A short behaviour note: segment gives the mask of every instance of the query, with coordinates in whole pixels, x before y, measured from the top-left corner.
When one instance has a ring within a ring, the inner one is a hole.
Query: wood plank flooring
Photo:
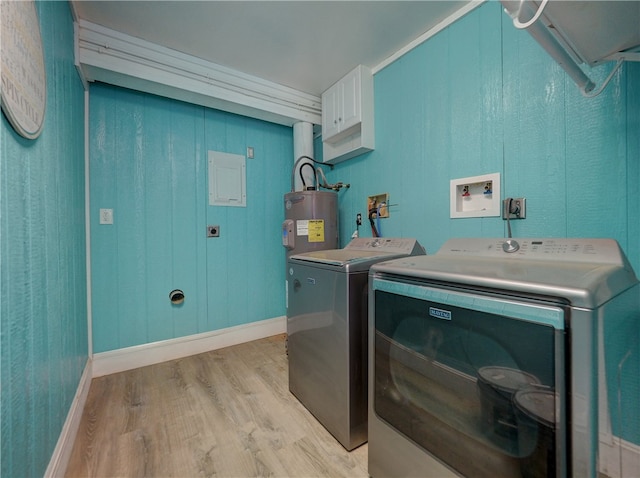
[[[288,390],[288,367],[283,334],[273,337],[172,361],[93,379],[66,475],[70,477],[303,477],[367,477],[367,444],[349,453],[328,433]]]

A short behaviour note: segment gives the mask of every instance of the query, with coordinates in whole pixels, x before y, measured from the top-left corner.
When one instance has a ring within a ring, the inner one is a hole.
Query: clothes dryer
[[[633,386],[616,381],[627,356],[638,357],[640,330],[639,282],[617,241],[606,239],[475,239],[448,240],[434,256],[397,259],[372,266],[370,271],[369,384],[369,474],[375,478],[389,476],[449,476],[546,478],[550,477],[599,477],[598,465],[605,462],[603,443],[611,441],[612,425],[620,421],[617,399],[627,400],[632,430],[637,430],[637,403]]]

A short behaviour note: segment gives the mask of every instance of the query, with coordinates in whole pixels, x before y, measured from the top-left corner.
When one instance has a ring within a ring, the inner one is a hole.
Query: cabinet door
[[[361,73],[360,68],[357,68],[343,78],[339,84],[341,91],[341,113],[339,121],[341,131],[345,131],[361,122],[361,99],[360,95],[361,81]]]
[[[325,140],[335,135],[340,132],[340,94],[341,84],[338,83],[326,91],[322,96],[322,117],[323,139]]]

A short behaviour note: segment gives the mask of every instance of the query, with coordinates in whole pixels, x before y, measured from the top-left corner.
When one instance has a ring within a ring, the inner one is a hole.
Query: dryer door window
[[[379,283],[375,295],[375,308],[373,408],[379,417],[418,445],[465,476],[539,477],[561,476],[565,467],[565,458],[558,452],[564,443],[564,428],[560,425],[564,410],[564,310],[559,307],[540,306],[461,293],[455,293],[411,285],[401,292],[380,290]]]

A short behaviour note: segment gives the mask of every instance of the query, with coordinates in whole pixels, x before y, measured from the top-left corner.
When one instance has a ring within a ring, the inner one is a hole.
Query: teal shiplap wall
[[[593,99],[584,98],[569,77],[526,32],[516,30],[497,2],[488,2],[374,75],[376,150],[338,165],[328,175],[332,183],[338,180],[351,183],[351,188],[339,194],[341,245],[346,244],[355,228],[355,214],[366,212],[366,196],[386,192],[390,193],[391,217],[382,221],[382,235],[415,237],[433,254],[450,237],[506,237],[506,224],[498,217],[458,219],[449,218],[449,183],[451,179],[501,172],[502,195],[527,197],[527,220],[511,222],[514,237],[609,237],[618,240],[637,272],[640,268],[640,63],[626,63],[602,94]],[[617,405],[611,408],[615,434],[640,445],[640,356],[636,353],[625,364],[622,377],[623,420],[618,416]],[[612,68],[604,65],[590,73],[599,85]],[[628,349],[624,344],[610,349],[614,357],[622,357]],[[371,236],[366,221],[360,231],[362,235]],[[610,388],[610,397],[617,398],[617,390]],[[637,334],[625,343],[638,343]]]
[[[100,352],[206,332],[284,315],[284,251],[280,242],[280,225],[284,217],[282,198],[289,187],[289,173],[293,158],[292,129],[269,123],[112,86],[92,83],[90,91],[90,159],[93,351]],[[255,159],[246,159],[247,208],[208,206],[208,150],[244,155],[248,146],[254,147]],[[114,225],[99,225],[100,208],[114,209]],[[169,294],[172,289],[182,289],[187,297],[181,306],[170,304]],[[206,238],[206,225],[220,225],[220,238]]]
[[[613,237],[621,243],[635,268],[640,271],[640,249],[635,239],[638,235],[639,144],[638,63],[627,63],[601,95],[592,99],[584,98],[566,74],[526,32],[515,30],[496,2],[488,2],[375,75],[376,150],[337,165],[329,177],[351,183],[351,188],[340,195],[341,242],[346,244],[354,228],[355,213],[366,210],[366,195],[390,192],[391,217],[382,222],[385,235],[417,236],[433,253],[451,236],[503,236],[507,226],[500,218],[449,219],[449,180],[497,172],[502,174],[502,196],[526,196],[529,218],[511,223],[514,235]],[[599,84],[610,71],[606,65],[591,72]],[[367,225],[360,232],[371,234]]]
[[[16,134],[3,114],[0,123],[0,259],[1,293],[0,305],[1,349],[1,477],[36,477],[44,474],[72,402],[88,357],[84,204],[85,200],[84,155],[84,95],[83,88],[74,66],[72,16],[67,2],[36,2],[39,15],[47,75],[47,105],[43,131],[36,140],[26,140]]]
[[[354,229],[356,212],[366,213],[366,196],[385,192],[390,194],[391,218],[382,221],[382,235],[417,237],[431,253],[450,237],[468,235],[490,236],[502,233],[502,224],[495,219],[480,218],[449,221],[449,179],[502,171],[502,139],[501,18],[485,8],[479,8],[376,74],[374,78],[376,137],[375,151],[338,165],[332,173],[332,179],[351,183],[351,188],[342,194],[340,201],[341,244],[346,243]],[[360,231],[370,236],[369,225],[365,222]]]

